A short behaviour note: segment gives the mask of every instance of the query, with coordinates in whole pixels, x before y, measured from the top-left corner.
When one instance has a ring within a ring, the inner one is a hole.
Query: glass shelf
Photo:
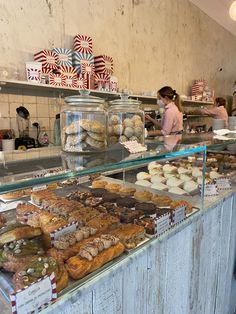
[[[201,101],[186,99],[182,99],[183,105],[187,105],[188,103],[192,105],[191,106],[202,104],[200,105],[214,105],[214,102]]]
[[[39,185],[47,184],[51,182],[60,181],[71,178],[85,176],[97,173],[111,172],[111,171],[123,169],[145,164],[151,161],[164,159],[165,160],[171,159],[180,156],[185,156],[199,152],[205,152],[205,146],[194,147],[187,145],[183,145],[179,144],[175,146],[174,151],[169,151],[165,144],[160,144],[155,142],[147,144],[148,151],[144,153],[134,154],[130,154],[119,144],[114,145],[113,148],[101,153],[85,154],[81,155],[76,153],[70,154],[62,152],[60,147],[54,147],[46,149],[42,152],[41,149],[34,149],[24,152],[1,153],[0,174],[0,193],[4,193],[13,190]],[[46,176],[43,174],[46,172]]]

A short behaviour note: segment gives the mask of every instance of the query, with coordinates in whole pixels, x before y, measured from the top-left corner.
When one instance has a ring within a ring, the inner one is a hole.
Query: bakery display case
[[[80,155],[73,153],[62,153],[60,146],[31,151],[2,154],[0,168],[1,227],[0,234],[0,261],[1,265],[0,288],[4,300],[10,304],[10,294],[54,273],[58,298],[77,288],[83,289],[83,285],[94,277],[98,278],[103,271],[114,267],[127,257],[156,239],[170,233],[191,216],[204,208],[203,196],[204,188],[199,189],[197,183],[204,187],[206,146],[180,144],[171,151],[164,143],[149,143],[146,152],[131,155],[121,144],[116,144],[102,153]],[[195,176],[196,180],[191,180]]]

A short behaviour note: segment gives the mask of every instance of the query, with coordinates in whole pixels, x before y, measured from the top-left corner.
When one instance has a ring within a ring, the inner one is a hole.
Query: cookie
[[[122,196],[133,196],[136,191],[136,189],[132,188],[125,187],[121,187],[120,191],[119,189],[119,194]]]
[[[156,206],[160,207],[164,207],[169,206],[172,201],[170,197],[166,196],[163,196],[153,195],[152,199],[151,199],[154,204],[156,204]]]
[[[135,127],[134,130],[134,135],[138,137],[142,135],[143,133],[143,128],[138,126],[139,127]]]
[[[101,180],[96,180],[92,182],[92,188],[105,188],[105,187],[108,183],[108,182]]]
[[[129,118],[127,118],[123,120],[123,123],[124,127],[133,127],[134,126],[134,122]]]
[[[126,137],[129,138],[134,135],[134,129],[131,127],[127,127],[123,130],[125,131],[123,132]]]
[[[86,132],[81,132],[81,133],[74,135],[70,134],[68,135],[66,140],[66,144],[74,146],[82,142],[86,137]]]
[[[133,208],[137,202],[134,198],[128,197],[121,197],[117,199],[116,202],[118,206],[120,206],[128,208]]]
[[[153,194],[147,191],[136,191],[134,194],[134,198],[137,200],[142,202],[143,201],[150,201],[152,198]]]
[[[81,132],[82,130],[81,125],[80,127],[80,123],[79,121],[75,121],[73,122],[68,126],[62,129],[65,131],[62,133],[71,134],[76,134]]]
[[[85,140],[86,143],[92,147],[98,149],[104,149],[105,147],[105,143],[103,142],[98,141],[89,136],[87,136]]]
[[[105,140],[105,135],[101,133],[102,134],[91,132],[92,131],[88,131],[87,134],[92,138],[100,142],[104,142]]]

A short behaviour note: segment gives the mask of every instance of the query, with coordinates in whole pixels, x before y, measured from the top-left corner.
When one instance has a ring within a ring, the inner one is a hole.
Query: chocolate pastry
[[[139,218],[142,214],[142,212],[141,211],[133,210],[129,209],[131,208],[120,207],[116,207],[113,213],[115,215],[121,219],[119,220],[123,223],[132,223],[135,219]]]
[[[89,197],[91,197],[92,196],[90,192],[86,192],[77,191],[73,192],[69,194],[68,194],[66,198],[70,200],[80,201],[84,202],[83,201]]]
[[[90,190],[92,195],[95,197],[102,197],[103,194],[107,192],[106,189],[102,188],[93,188]]]
[[[141,202],[143,203],[137,203],[135,206],[135,210],[137,210],[141,211],[145,214],[151,215],[156,213],[156,208],[157,208],[155,204],[151,203]]]
[[[117,207],[113,204],[115,203],[107,202],[105,202],[102,204],[103,208],[104,206],[109,213],[111,211],[114,210],[115,207]]]
[[[94,197],[90,197],[88,198],[84,201],[85,206],[86,205],[87,206],[96,207],[102,203],[102,199]]]
[[[119,195],[115,193],[107,192],[103,194],[102,198],[104,202],[108,202],[115,203],[116,201],[119,197]]]
[[[153,218],[149,217],[142,217],[144,218],[137,219],[133,222],[136,224],[140,226],[144,227],[147,234],[154,235],[156,231],[155,228],[155,220]]]
[[[116,202],[118,206],[123,206],[129,208],[133,208],[137,202],[134,198],[128,197],[121,197],[117,199]]]

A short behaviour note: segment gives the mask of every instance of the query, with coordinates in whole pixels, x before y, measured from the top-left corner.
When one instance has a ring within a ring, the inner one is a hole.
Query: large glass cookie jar
[[[121,99],[115,100],[110,102],[110,106],[108,110],[108,124],[107,133],[108,131],[107,137],[109,146],[118,142],[132,141],[136,140],[138,142],[142,144],[144,143],[144,112],[141,106],[141,102],[133,99],[129,99],[127,95],[121,95]]]
[[[106,113],[103,99],[96,97],[90,96],[88,91],[85,90],[80,92],[80,95],[72,96],[65,98],[65,105],[61,112],[61,137],[62,149],[67,152],[92,152],[101,151],[106,148]]]

